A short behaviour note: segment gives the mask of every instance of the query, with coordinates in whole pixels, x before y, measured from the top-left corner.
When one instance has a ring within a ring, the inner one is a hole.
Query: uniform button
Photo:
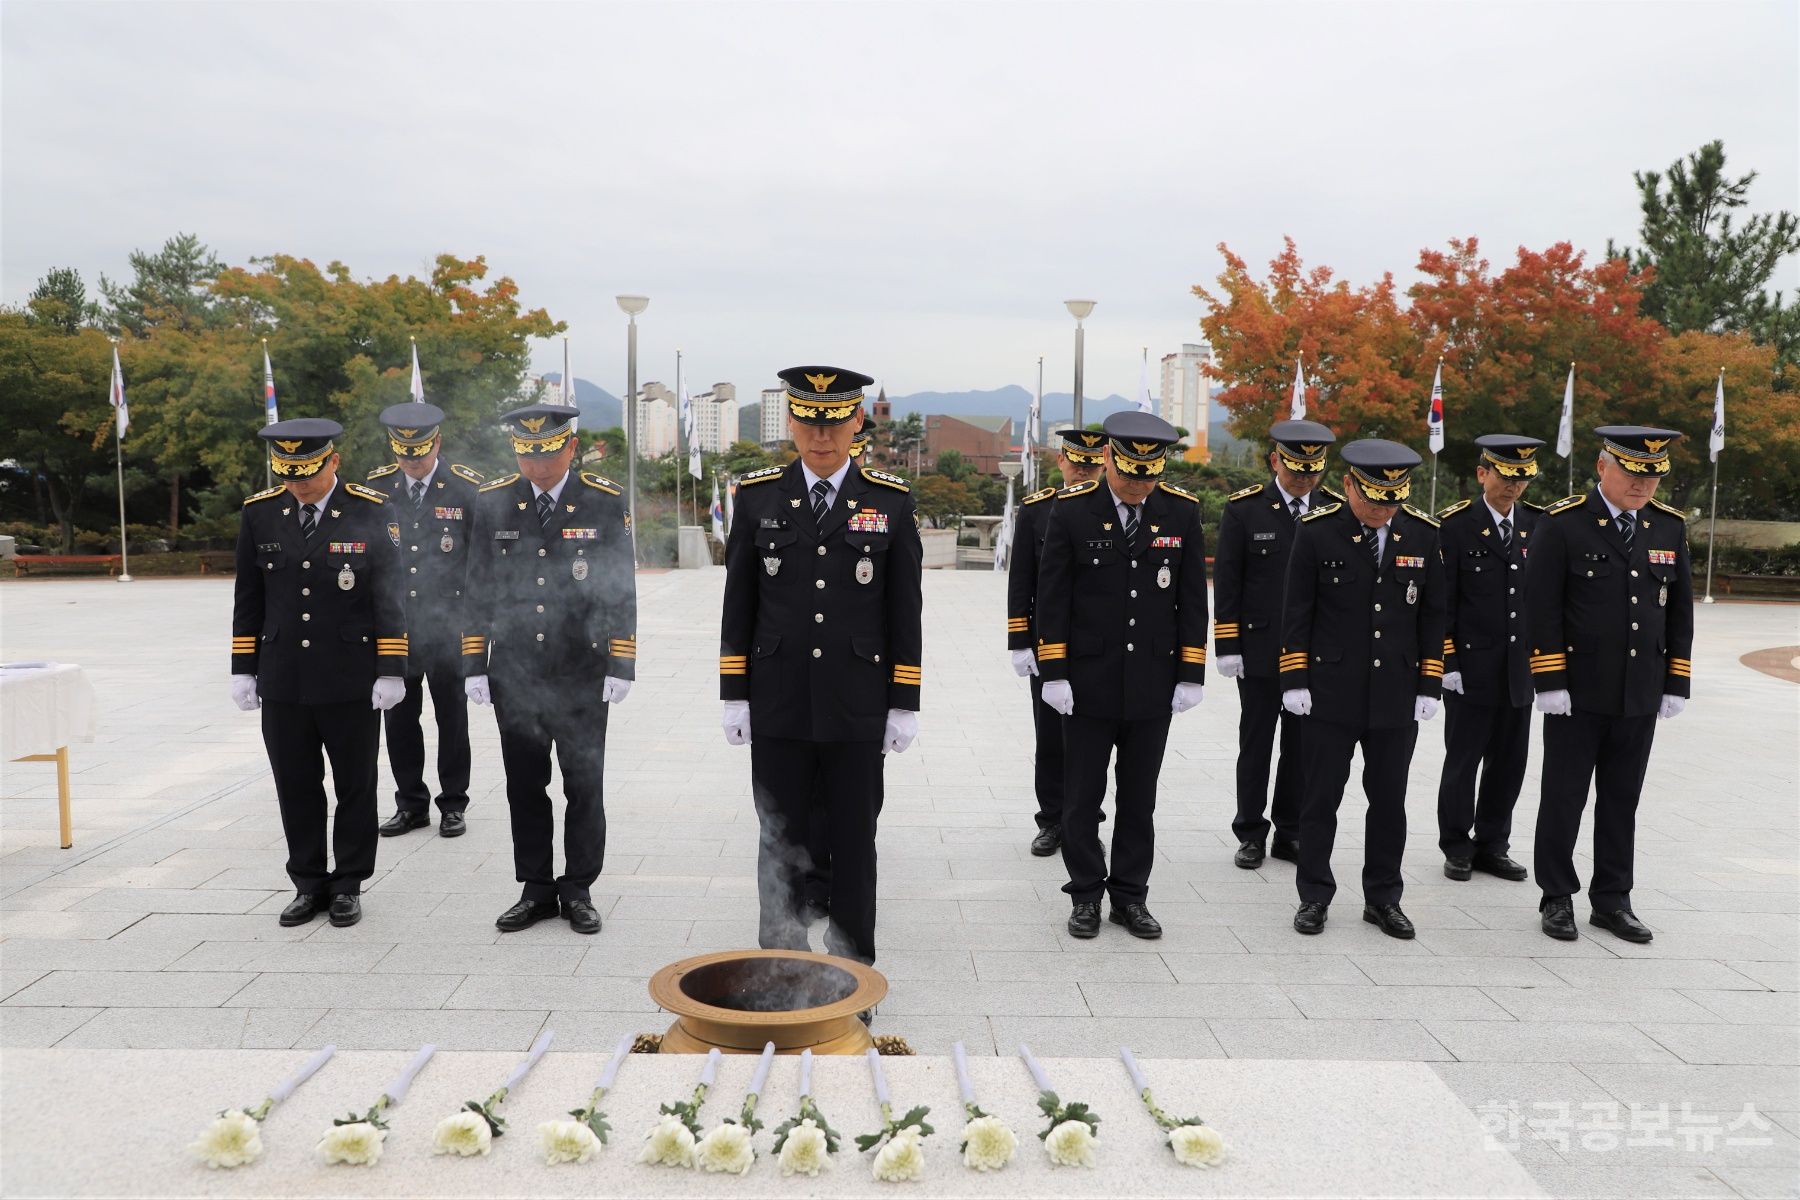
[[[815,623],[822,623],[824,619],[822,612],[818,613],[815,613]]]
[[[416,598],[417,594],[416,590],[412,590],[408,592],[410,598]]]
[[[538,557],[545,557],[547,553],[547,549],[540,547],[538,551]]]
[[[1137,592],[1134,588],[1129,594],[1131,598],[1137,598]]]
[[[416,574],[418,569],[415,565],[414,567],[409,567],[409,574]]]
[[[1631,629],[1635,631],[1639,629],[1639,622],[1631,622]]]
[[[1639,603],[1639,598],[1633,595],[1630,599],[1632,604],[1636,604]]]
[[[1382,631],[1376,629],[1373,633],[1373,637],[1377,639],[1381,638],[1382,634]]]
[[[535,635],[535,640],[541,643],[545,640],[545,636],[541,631]]]
[[[1382,611],[1382,605],[1379,603],[1375,603],[1373,607],[1375,612],[1379,612]]]
[[[1373,659],[1373,666],[1377,668],[1381,667],[1381,660],[1377,659]]]
[[[1509,636],[1509,642],[1517,643],[1516,642],[1517,639],[1515,634],[1515,636]]]
[[[536,606],[536,612],[542,614],[545,610],[545,606],[541,604]]]
[[[542,577],[538,577],[536,582],[538,586],[544,586],[546,580]]]
[[[1630,571],[1630,575],[1635,578],[1639,576],[1639,572],[1634,569]]]
[[[1128,619],[1128,626],[1135,626],[1135,618]]]
[[[1099,566],[1099,559],[1095,557],[1092,561],[1095,566]]]
[[[823,579],[815,580],[815,585],[816,589],[824,589],[825,585],[825,581]]]
[[[1130,565],[1133,569],[1137,568],[1138,564],[1137,560],[1132,560]]]
[[[310,560],[306,561],[303,561],[302,565],[303,569],[310,569]]]
[[[1128,642],[1126,648],[1128,652],[1133,651],[1134,649],[1134,644]]]
[[[418,550],[418,546],[413,544],[410,548],[411,551],[416,553]]]
[[[1510,569],[1515,571],[1519,570],[1519,565],[1515,563],[1510,565]]]
[[[307,639],[302,639],[301,644],[303,648],[310,648],[310,641]]]
[[[301,594],[304,596],[310,596],[310,588],[304,586],[301,590]]]
[[[1516,588],[1509,587],[1508,592],[1509,595],[1512,595],[1516,593]]]
[[[1634,648],[1629,650],[1629,656],[1633,657],[1637,657],[1637,650]]]
[[[301,615],[301,619],[304,621],[310,621],[310,613],[304,613],[304,611]]]
[[[1517,615],[1516,611],[1510,611],[1509,614],[1509,618],[1516,619]]]
[[[873,658],[873,662],[877,664],[881,663],[881,656],[877,653]]]
[[[817,547],[816,553],[821,556],[826,555],[826,548],[823,544]]]
[[[822,657],[822,651],[819,647],[812,650],[812,656],[816,659]]]

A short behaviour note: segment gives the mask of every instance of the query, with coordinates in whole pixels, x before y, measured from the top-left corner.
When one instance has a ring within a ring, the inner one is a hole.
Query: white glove
[[[1204,696],[1204,686],[1200,684],[1184,683],[1176,683],[1171,708],[1172,714],[1179,714],[1200,704]]]
[[[899,709],[889,709],[887,715],[884,745],[884,749],[897,754],[902,753],[912,744],[918,733],[918,715],[915,711]]]
[[[631,688],[631,681],[609,676],[604,679],[602,699],[605,703],[612,704],[622,703],[626,698]]]
[[[1567,690],[1557,690],[1539,693],[1535,699],[1535,707],[1540,713],[1563,716],[1570,715],[1572,711],[1572,702],[1570,694]]]
[[[491,705],[492,700],[488,677],[483,674],[467,677],[464,682],[465,695],[468,699],[481,706]]]
[[[1432,720],[1438,713],[1440,708],[1440,701],[1432,697],[1421,695],[1416,697],[1415,702],[1414,719],[1417,723]]]
[[[1072,688],[1068,680],[1055,680],[1044,682],[1041,697],[1042,701],[1063,716],[1071,715],[1074,707]]]
[[[1460,695],[1464,694],[1464,689],[1460,671],[1451,671],[1442,676],[1442,686],[1445,691],[1452,692]]]
[[[1664,694],[1661,698],[1658,714],[1659,719],[1671,719],[1681,714],[1685,707],[1685,699],[1674,695]]]
[[[1239,655],[1224,655],[1218,657],[1214,665],[1217,672],[1222,678],[1236,678],[1243,675],[1243,658]]]
[[[373,686],[371,702],[374,710],[387,711],[399,703],[405,697],[405,680],[401,677],[378,677]]]
[[[1290,713],[1297,716],[1308,716],[1312,710],[1312,699],[1309,689],[1293,689],[1282,692],[1282,706]]]
[[[1011,662],[1016,675],[1022,677],[1039,675],[1034,651],[1028,648],[1011,651]]]
[[[231,699],[243,711],[253,711],[260,707],[260,699],[257,692],[257,681],[254,675],[239,674],[231,676]]]
[[[728,744],[734,746],[748,744],[751,740],[750,702],[746,701],[725,701],[723,707],[722,727]]]

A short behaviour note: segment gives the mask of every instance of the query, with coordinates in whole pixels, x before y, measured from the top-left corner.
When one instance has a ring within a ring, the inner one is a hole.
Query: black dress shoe
[[[808,898],[805,902],[803,908],[803,916],[808,924],[814,923],[828,919],[830,914],[829,900],[818,898]]]
[[[298,894],[279,914],[279,924],[284,927],[294,927],[308,923],[328,907],[330,900],[326,897],[303,894]]]
[[[1046,857],[1056,854],[1062,845],[1062,833],[1060,827],[1054,826],[1040,829],[1030,844],[1030,851],[1033,856]]]
[[[1293,920],[1293,927],[1299,933],[1311,935],[1321,933],[1327,921],[1328,904],[1320,902],[1307,902],[1300,905]]]
[[[1388,936],[1401,939],[1413,939],[1416,932],[1412,923],[1397,904],[1385,904],[1383,905],[1365,905],[1363,912],[1363,921],[1376,925]]]
[[[1109,919],[1112,923],[1124,926],[1132,936],[1148,940],[1159,939],[1162,935],[1162,928],[1143,903],[1126,904],[1122,910],[1114,906],[1109,913]]]
[[[1629,908],[1605,912],[1594,911],[1590,917],[1590,924],[1606,929],[1621,939],[1638,944],[1649,943],[1653,938],[1653,932],[1638,919]]]
[[[441,837],[450,838],[462,836],[467,831],[466,818],[461,811],[445,812],[441,815],[439,826],[439,833]]]
[[[1272,839],[1269,850],[1269,856],[1281,860],[1297,863],[1298,859],[1299,843],[1298,839],[1285,837],[1278,835]]]
[[[522,899],[503,913],[494,923],[501,932],[513,932],[525,930],[540,921],[557,917],[560,912],[558,901],[554,900],[535,901]]]
[[[1541,914],[1541,928],[1545,934],[1558,940],[1569,941],[1577,940],[1578,935],[1573,916],[1572,900],[1568,896],[1546,899]]]
[[[427,827],[431,824],[428,813],[405,810],[398,810],[390,819],[379,826],[379,834],[383,837],[391,837],[401,835],[416,829]]]
[[[341,894],[332,897],[329,909],[329,919],[332,926],[345,927],[353,926],[361,920],[363,915],[359,896],[355,894]]]
[[[1100,923],[1100,905],[1096,902],[1087,902],[1074,905],[1067,924],[1067,929],[1071,936],[1082,939],[1092,939],[1098,935]]]
[[[573,931],[582,934],[596,934],[601,930],[602,922],[596,908],[589,901],[564,899],[562,903],[562,915],[566,917]]]
[[[1504,855],[1489,855],[1477,854],[1472,861],[1472,869],[1511,881],[1522,881],[1528,878],[1528,871],[1523,865]]]
[[[1265,853],[1263,845],[1258,841],[1248,840],[1241,843],[1234,857],[1234,865],[1242,869],[1255,869],[1261,866],[1264,861]]]
[[[1447,857],[1443,868],[1446,878],[1463,882],[1472,878],[1472,863],[1470,858],[1464,857]]]

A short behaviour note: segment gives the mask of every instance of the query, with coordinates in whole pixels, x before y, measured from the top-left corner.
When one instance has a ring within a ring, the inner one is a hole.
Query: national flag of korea
[[[116,342],[113,346],[112,374],[109,391],[109,399],[116,412],[116,423],[117,435],[121,440],[127,429],[129,421],[127,404],[121,366]]]
[[[1714,421],[1709,440],[1710,456],[1711,460],[1716,462],[1725,442],[1725,398],[1723,388],[1723,372],[1721,369],[1716,388]]]
[[[425,395],[415,340],[411,348],[411,371],[410,394],[412,401],[424,403]]]
[[[264,347],[265,401],[265,409],[266,423],[272,425],[278,421],[278,413],[275,383],[273,377],[271,361],[265,343]]]
[[[1305,387],[1301,367],[1301,359],[1297,357],[1290,404],[1290,419],[1295,420],[1305,419],[1306,413]]]
[[[1430,406],[1428,418],[1428,443],[1430,451],[1436,456],[1444,446],[1444,424],[1442,374],[1441,359],[1437,366],[1430,395]]]

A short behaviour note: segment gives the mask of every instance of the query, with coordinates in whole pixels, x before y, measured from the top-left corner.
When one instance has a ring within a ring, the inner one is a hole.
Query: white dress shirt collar
[[[551,497],[553,504],[560,501],[560,496],[566,485],[569,478],[569,473],[565,472],[564,476],[548,489],[539,488],[535,483],[532,484],[534,499],[547,494]]]
[[[1274,485],[1282,499],[1283,507],[1292,513],[1292,505],[1295,499],[1299,499],[1301,506],[1301,516],[1311,511],[1312,500],[1310,494],[1306,497],[1296,497],[1288,494],[1276,478]]]
[[[826,498],[828,506],[835,500],[849,471],[852,461],[847,457],[844,464],[828,477],[822,477],[814,473],[806,463],[802,461],[803,476],[809,496],[812,489],[821,478],[827,478],[831,488]]]

